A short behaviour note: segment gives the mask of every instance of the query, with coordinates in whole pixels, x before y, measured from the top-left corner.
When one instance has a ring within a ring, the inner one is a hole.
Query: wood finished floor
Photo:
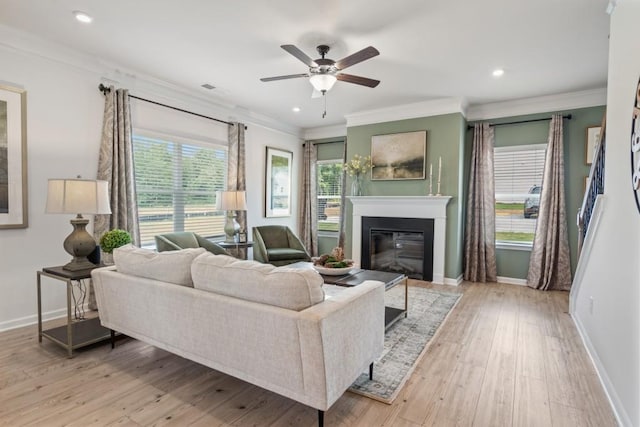
[[[568,294],[563,292],[542,292],[519,286],[496,284],[464,284],[458,287],[439,286],[413,282],[413,286],[423,286],[464,293],[393,405],[389,405],[347,392],[326,413],[325,426],[616,426],[615,420],[586,351],[568,314]],[[73,359],[67,359],[63,349],[46,340],[39,346],[35,325],[0,333],[0,426],[112,426],[186,425],[201,426],[317,426],[316,410],[270,392],[132,339],[121,339],[114,351],[106,344],[77,351]]]

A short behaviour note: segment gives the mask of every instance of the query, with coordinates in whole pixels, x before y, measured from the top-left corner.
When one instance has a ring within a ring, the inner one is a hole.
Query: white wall
[[[604,210],[588,258],[579,260],[585,267],[583,279],[574,285],[572,296],[574,318],[581,332],[621,424],[627,426],[640,426],[640,213],[636,208],[631,184],[630,155],[630,132],[635,91],[640,75],[640,39],[638,35],[638,23],[640,19],[640,3],[631,1],[620,1],[611,19],[611,26],[607,108]],[[593,299],[592,311],[589,300]]]
[[[68,63],[50,51],[45,55],[8,46],[4,37],[0,45],[0,83],[24,88],[27,92],[27,123],[29,228],[20,230],[0,230],[0,331],[36,322],[36,271],[46,266],[61,265],[70,260],[61,243],[72,230],[69,216],[45,214],[47,179],[72,177],[95,178],[97,165],[103,114],[104,98],[97,88],[103,76],[109,74],[109,70],[102,71],[95,64],[86,67]],[[189,98],[178,93],[173,101],[165,88],[159,88],[157,99],[151,84],[141,85],[139,80],[120,85],[131,89],[131,93],[224,120],[236,119],[247,123],[246,140],[248,219],[249,227],[268,223],[285,224],[297,230],[297,205],[293,206],[294,215],[287,218],[264,218],[264,175],[266,145],[294,151],[293,192],[298,192],[301,139],[296,135],[272,129],[234,115],[233,111],[226,113],[214,104],[209,108],[200,98],[189,103]],[[226,131],[205,122],[193,123],[193,117],[177,112],[167,119],[167,110],[157,106],[155,121],[153,109],[149,108],[142,112],[140,107],[132,107],[133,124],[138,120],[147,127],[152,123],[166,123],[165,131],[188,124],[192,128],[183,136],[206,135],[210,130],[212,140],[226,140]],[[66,308],[64,282],[43,279],[43,310],[48,318],[64,315]]]

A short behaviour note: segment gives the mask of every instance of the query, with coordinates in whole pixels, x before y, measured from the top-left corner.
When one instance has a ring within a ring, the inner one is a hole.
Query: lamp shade
[[[317,91],[324,92],[328,91],[332,88],[335,83],[337,79],[335,75],[329,74],[315,74],[310,77],[310,82]]]
[[[79,214],[111,214],[108,186],[108,182],[99,180],[67,179],[49,179],[48,182],[46,213]]]
[[[243,210],[241,211],[247,210],[246,197],[246,191],[216,191],[216,208],[219,210],[234,211]]]

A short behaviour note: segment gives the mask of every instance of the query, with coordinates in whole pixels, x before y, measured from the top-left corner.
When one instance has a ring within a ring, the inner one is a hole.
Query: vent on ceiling
[[[202,87],[209,90],[215,89],[215,86],[211,85],[212,84],[204,83],[206,84],[202,84],[201,87]]]

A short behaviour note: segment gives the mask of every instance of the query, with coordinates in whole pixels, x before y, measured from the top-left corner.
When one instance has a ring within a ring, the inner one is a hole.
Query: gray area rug
[[[369,380],[368,372],[361,375],[348,390],[389,404],[391,404],[397,396],[419,360],[426,350],[430,341],[460,298],[461,294],[437,291],[409,285],[409,304],[408,317],[400,319],[386,331],[383,355],[374,363],[373,380]],[[397,286],[385,293],[385,302],[387,306],[404,308],[404,286]]]

